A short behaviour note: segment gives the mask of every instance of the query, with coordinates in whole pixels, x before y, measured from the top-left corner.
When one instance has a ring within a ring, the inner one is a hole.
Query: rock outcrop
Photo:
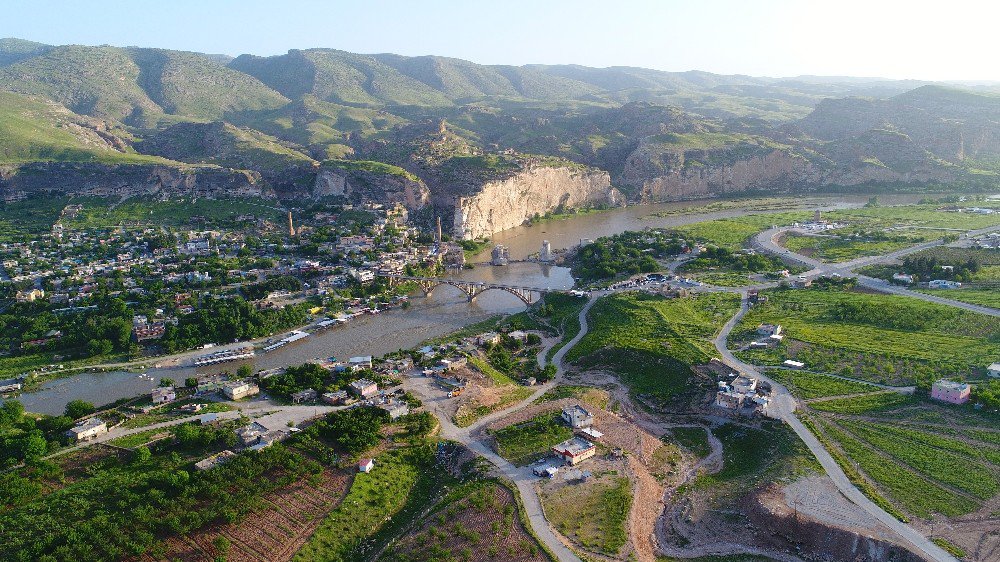
[[[26,164],[0,166],[0,198],[8,202],[35,195],[76,195],[110,197],[160,196],[165,197],[275,197],[274,193],[261,178],[258,172],[233,170],[214,167],[174,167],[162,165],[34,162]]]
[[[520,225],[532,217],[563,208],[581,207],[591,205],[620,205],[623,201],[622,195],[611,186],[609,173],[599,170],[564,167],[531,166],[507,178],[488,182],[482,185],[478,192],[472,195],[459,197],[455,200],[453,229],[455,236],[461,239],[471,239],[485,236]]]
[[[737,193],[768,190],[777,191],[802,183],[807,177],[814,174],[813,167],[805,160],[780,150],[773,150],[766,153],[724,164],[692,165],[685,166],[683,162],[660,173],[643,178],[634,170],[636,155],[632,155],[626,165],[626,173],[634,176],[640,186],[638,198],[643,202],[656,202],[708,198]]]
[[[358,170],[321,169],[316,175],[311,194],[313,198],[342,197],[352,201],[373,201],[388,205],[401,204],[410,211],[422,209],[430,200],[430,191],[424,182],[404,175],[380,173]]]

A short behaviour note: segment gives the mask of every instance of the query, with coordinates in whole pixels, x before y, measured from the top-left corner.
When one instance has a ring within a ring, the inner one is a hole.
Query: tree
[[[188,387],[196,387],[198,384],[198,378],[196,377],[189,377],[185,379],[185,386]]]
[[[96,356],[109,354],[114,349],[114,345],[110,340],[104,339],[99,339],[97,340],[91,340],[87,346],[87,352],[89,356]]]
[[[253,374],[253,367],[249,364],[240,365],[236,372],[237,378],[242,379],[250,378]]]
[[[75,399],[66,404],[65,409],[65,415],[75,420],[96,412],[95,406],[91,403],[83,400]]]
[[[133,464],[140,465],[147,463],[151,459],[152,455],[147,446],[142,446],[134,450]]]
[[[7,400],[0,407],[0,426],[11,425],[17,423],[21,418],[23,416],[24,410],[22,403],[17,400]]]
[[[20,458],[29,463],[42,457],[48,451],[48,446],[43,433],[39,430],[33,430],[18,440],[18,446]]]
[[[166,378],[165,377],[160,379],[158,386],[161,387],[171,387],[174,385],[174,381],[172,379]]]

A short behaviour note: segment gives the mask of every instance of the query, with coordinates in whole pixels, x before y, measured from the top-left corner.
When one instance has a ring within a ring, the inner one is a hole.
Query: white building
[[[170,386],[171,387],[162,387],[154,388],[151,393],[151,398],[154,405],[162,404],[174,401],[176,398],[176,393],[174,387]]]
[[[991,377],[995,377],[1000,378],[1000,362],[997,362],[990,365],[987,369],[987,375]]]
[[[914,278],[912,275],[900,273],[897,273],[892,276],[893,281],[894,281],[906,284],[914,284]]]
[[[351,357],[348,362],[348,367],[353,370],[366,369],[371,369],[373,366],[373,356],[358,356],[356,357]]]
[[[68,431],[67,435],[77,442],[81,442],[91,439],[108,432],[107,424],[98,417],[94,417],[81,421]]]
[[[580,405],[574,405],[562,410],[561,416],[564,421],[574,429],[588,427],[593,424],[593,417],[591,413]]]
[[[732,381],[731,385],[734,392],[742,394],[746,394],[755,392],[757,388],[758,382],[756,378],[741,375]]]
[[[961,287],[962,283],[954,281],[946,280],[939,280],[933,280],[928,283],[928,287],[934,289],[956,289]]]
[[[254,383],[241,380],[237,381],[229,381],[223,385],[223,392],[225,396],[232,400],[238,400],[248,396],[259,394],[259,387]]]

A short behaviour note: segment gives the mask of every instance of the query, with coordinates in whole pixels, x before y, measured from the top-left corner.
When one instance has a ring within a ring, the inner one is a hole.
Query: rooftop
[[[581,437],[574,437],[572,438],[560,443],[553,447],[553,450],[561,454],[578,455],[597,446],[595,444]]]
[[[935,382],[934,386],[945,389],[950,390],[959,391],[963,391],[969,388],[968,384],[960,382],[942,379]]]

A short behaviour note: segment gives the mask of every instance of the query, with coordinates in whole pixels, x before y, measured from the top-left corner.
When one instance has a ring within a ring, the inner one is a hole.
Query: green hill
[[[452,105],[452,101],[442,93],[416,79],[405,75],[371,55],[363,55],[328,49],[293,50],[284,55],[272,57],[258,57],[250,55],[242,55],[230,62],[229,67],[251,75],[290,98],[297,98],[307,94],[315,95],[320,100],[341,104],[362,106],[409,105],[439,107]]]
[[[148,137],[135,145],[142,152],[188,163],[203,164],[213,164],[231,168],[270,171],[283,169],[293,166],[312,163],[312,159],[298,151],[283,145],[276,139],[257,131],[242,129],[224,122],[205,123],[181,123],[171,126]]]
[[[51,46],[36,42],[13,38],[2,38],[0,41],[0,66],[5,66],[42,53],[51,48]]]
[[[219,118],[229,111],[271,109],[284,104],[288,100],[251,77],[223,66],[209,55],[152,49],[127,49],[105,46],[94,47],[73,45],[52,48],[0,69],[0,89],[30,95],[41,95],[60,103],[77,113],[139,125],[155,123],[165,114],[203,120]]]
[[[0,163],[18,163],[32,161],[60,161],[116,163],[139,162],[168,162],[161,158],[137,154],[119,137],[103,123],[74,114],[56,103],[5,92],[0,92],[0,146]]]

